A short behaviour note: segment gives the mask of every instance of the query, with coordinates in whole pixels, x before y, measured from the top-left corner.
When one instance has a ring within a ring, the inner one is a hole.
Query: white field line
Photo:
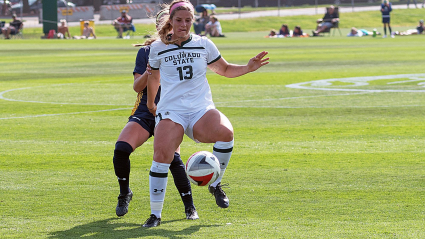
[[[12,101],[17,102],[36,103],[47,104],[51,104],[70,105],[96,105],[115,106],[130,106],[132,105],[124,104],[110,104],[90,103],[83,103],[63,102],[47,102],[39,101],[23,100],[13,99],[5,97],[4,94],[8,93],[9,92],[28,89],[39,87],[45,87],[43,86],[36,86],[34,87],[29,87],[12,89],[1,92],[0,93],[0,100]]]
[[[367,89],[356,89],[352,87],[363,87],[369,85],[368,81],[381,80],[390,80],[395,79],[406,78],[411,79],[408,81],[421,81],[425,82],[425,74],[421,74],[411,74],[389,75],[380,76],[358,77],[343,78],[327,79],[319,80],[297,83],[287,85],[285,86],[289,88],[302,89],[314,90],[333,91],[358,92],[374,92],[378,93],[385,92],[392,92],[415,93],[421,93],[425,92],[425,90],[417,90],[391,89],[383,90],[375,89],[371,90]],[[332,86],[332,82],[339,82],[352,83],[350,88],[324,88],[328,86]],[[424,88],[424,83],[418,83],[418,87]],[[402,84],[402,81],[397,82]],[[407,80],[403,82],[408,82]]]
[[[112,111],[125,110],[129,110],[133,108],[119,108],[117,109],[100,110],[94,111],[88,111],[78,112],[64,113],[50,114],[34,115],[0,118],[0,120],[15,119],[37,118],[38,117],[48,117],[66,115],[71,115],[82,114],[102,112]],[[328,97],[333,96],[348,95],[363,94],[367,94],[363,92],[361,93],[354,93],[329,95],[307,96],[293,97],[289,97],[273,99],[267,99],[251,100],[227,102],[219,102],[215,104],[226,103],[239,103],[257,101],[262,101],[281,100],[292,99],[309,98]],[[231,106],[219,106],[225,108],[326,108],[324,107],[311,107],[307,106],[303,107],[279,106],[235,106],[229,105]],[[5,100],[14,101],[12,98],[12,100],[2,97],[2,94],[13,90],[9,90],[0,93],[0,98]],[[25,102],[42,103],[44,102],[25,101]],[[27,89],[31,87],[26,88],[18,88],[21,89]],[[49,101],[44,103],[50,103]]]
[[[15,119],[36,118],[39,117],[60,116],[63,115],[73,115],[80,114],[95,113],[102,112],[115,111],[126,110],[130,110],[133,108],[119,108],[115,109],[100,110],[94,111],[87,111],[79,112],[63,113],[51,114],[33,115],[24,116],[10,117],[0,118],[0,120]]]
[[[360,93],[350,93],[340,94],[324,95],[306,96],[291,97],[277,98],[262,99],[252,100],[245,100],[235,101],[219,102],[215,102],[215,104],[235,103],[252,102],[270,101],[283,100],[299,99],[308,98],[310,98],[327,97],[340,96],[352,95],[363,94],[367,94],[371,92],[362,92]],[[222,106],[222,107],[226,107],[226,106]],[[228,107],[232,107],[230,106],[228,106]]]
[[[337,91],[343,91],[358,92],[356,93],[337,94],[325,95],[307,96],[289,97],[264,99],[218,102],[216,104],[236,103],[268,101],[285,100],[308,98],[328,97],[346,95],[350,95],[371,93],[392,92],[425,92],[425,90],[378,90],[354,89],[318,88],[320,87],[332,85],[332,82],[339,81],[352,83],[356,86],[364,86],[368,85],[368,81],[387,79],[405,78],[409,78],[412,80],[387,83],[388,84],[393,84],[417,81],[425,81],[425,74],[403,74],[401,75],[373,76],[374,77],[357,77],[333,79],[318,80],[287,85],[285,86],[289,88],[314,90]],[[85,105],[101,105],[122,106],[115,104],[104,104],[82,103],[59,103],[53,102],[31,101],[19,100],[7,98],[3,95],[6,93],[18,90],[30,89],[35,87],[27,87],[23,88],[19,88],[7,90],[0,93],[0,99],[10,101],[50,104],[62,104]],[[132,108],[120,108],[114,109],[92,111],[78,112],[53,114],[33,115],[25,116],[0,118],[0,120],[9,119],[16,119],[40,117],[68,115],[90,113],[103,112],[119,110],[128,110]],[[236,108],[335,108],[335,106],[298,106],[244,106],[228,105],[219,107]],[[387,107],[393,107],[391,106],[349,106],[353,108],[364,108]],[[424,105],[403,105],[395,107],[421,107]],[[420,83],[417,85],[423,87],[424,83]],[[77,84],[75,83],[67,83],[70,84]],[[66,85],[64,84],[56,84],[59,85]],[[45,87],[43,86],[35,86],[38,87]],[[312,85],[310,86],[304,86],[306,85]]]
[[[400,107],[424,107],[425,105],[399,105],[395,106],[383,105],[369,106],[365,105],[367,106],[220,106],[218,107],[227,108],[273,108],[282,109],[280,108],[287,109],[296,109],[311,108],[318,109],[337,108],[381,108]]]

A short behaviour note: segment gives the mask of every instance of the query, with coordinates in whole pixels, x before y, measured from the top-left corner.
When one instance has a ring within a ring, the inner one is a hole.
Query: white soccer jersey
[[[159,40],[155,41],[151,46],[149,58],[149,63],[153,70],[160,69],[160,77],[161,89],[160,100],[157,106],[157,112],[176,111],[182,113],[196,112],[206,108],[210,109],[215,108],[212,98],[210,87],[206,77],[207,65],[219,60],[221,56],[216,46],[208,38],[195,35],[191,35],[190,38],[179,46],[174,44],[167,45]]]

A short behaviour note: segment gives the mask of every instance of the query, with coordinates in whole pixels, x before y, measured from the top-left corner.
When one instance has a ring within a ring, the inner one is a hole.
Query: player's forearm
[[[148,74],[145,72],[141,75],[136,73],[134,76],[134,79],[133,88],[135,92],[141,92],[147,85]]]
[[[228,78],[233,78],[241,76],[250,72],[248,65],[242,65],[228,64],[226,68],[224,70],[222,74],[224,76]]]
[[[158,90],[160,84],[159,77],[157,77],[153,75],[149,75],[147,78],[147,105],[148,109],[152,109],[155,105],[155,100]]]

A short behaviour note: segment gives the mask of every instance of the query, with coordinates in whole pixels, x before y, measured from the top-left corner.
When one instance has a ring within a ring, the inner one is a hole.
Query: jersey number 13
[[[177,70],[179,73],[180,81],[187,80],[188,80],[192,79],[193,75],[193,70],[192,66],[189,65],[189,66],[178,67]]]

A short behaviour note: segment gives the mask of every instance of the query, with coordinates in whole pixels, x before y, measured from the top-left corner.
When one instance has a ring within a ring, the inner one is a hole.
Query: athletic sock
[[[392,34],[392,30],[390,26],[389,28],[388,26],[390,35]]]
[[[228,164],[229,163],[233,148],[234,142],[234,140],[233,140],[229,142],[222,142],[220,141],[216,142],[213,148],[213,153],[218,159],[220,163],[221,172],[220,175],[215,182],[212,183],[211,186],[216,187],[218,183],[220,183]]]
[[[173,176],[174,182],[177,189],[178,190],[182,200],[185,207],[185,208],[194,207],[192,194],[191,189],[190,181],[188,179],[185,171],[185,167],[184,163],[183,163],[179,153],[175,153],[173,161],[172,161],[170,166],[170,170]]]
[[[129,193],[130,191],[129,185],[130,165],[130,161],[129,157],[133,150],[132,146],[126,142],[122,141],[118,141],[117,143],[116,141],[115,147],[113,161],[115,173],[118,179],[119,184],[120,188],[120,193],[121,195],[125,195]]]
[[[387,35],[387,31],[385,26],[384,29],[384,34]]]
[[[170,167],[170,164],[154,162],[153,160],[150,172],[149,180],[150,194],[150,198],[151,214],[154,214],[156,217],[161,218],[161,214],[163,206],[166,191],[168,175],[168,171]]]

